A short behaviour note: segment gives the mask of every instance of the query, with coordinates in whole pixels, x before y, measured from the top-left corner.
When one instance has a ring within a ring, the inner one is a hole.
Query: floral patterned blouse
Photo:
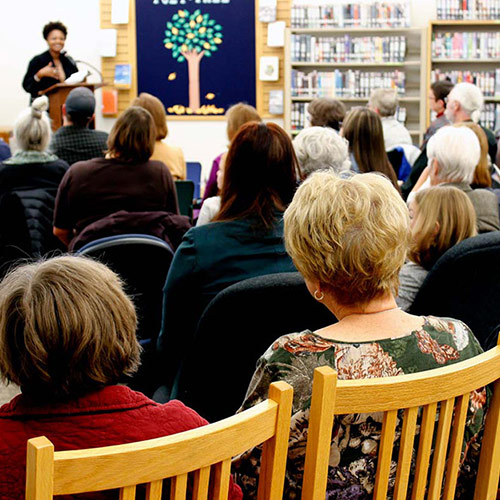
[[[337,370],[339,379],[356,379],[392,376],[429,370],[468,359],[482,352],[480,345],[468,327],[457,319],[425,317],[423,326],[403,337],[366,342],[350,343],[327,339],[309,331],[283,336],[276,340],[260,359],[241,409],[247,409],[267,398],[269,383],[282,379],[294,387],[293,409],[284,497],[289,500],[300,499],[313,375],[315,367],[330,365]],[[372,498],[375,478],[378,446],[382,424],[382,413],[344,415],[336,417],[332,437],[326,499],[339,500],[356,500]],[[467,481],[467,476],[474,477],[478,448],[478,434],[482,431],[486,401],[485,389],[472,393],[464,440],[464,450],[469,450],[463,460],[456,498],[469,498],[464,489],[465,484],[473,485],[474,481]],[[245,498],[255,498],[260,458],[260,448],[256,448],[237,458],[232,466],[238,482],[244,491]],[[389,494],[391,499],[395,475],[402,421],[398,419]]]

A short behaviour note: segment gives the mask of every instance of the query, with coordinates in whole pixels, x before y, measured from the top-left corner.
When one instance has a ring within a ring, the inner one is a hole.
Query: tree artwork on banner
[[[185,111],[188,114],[218,114],[220,109],[213,105],[200,107],[200,64],[203,57],[210,57],[218,50],[218,46],[223,42],[222,26],[206,13],[204,14],[198,9],[191,13],[187,10],[178,10],[166,24],[165,37],[163,42],[166,49],[171,51],[173,57],[179,64],[187,60],[188,70],[189,92],[189,104]]]

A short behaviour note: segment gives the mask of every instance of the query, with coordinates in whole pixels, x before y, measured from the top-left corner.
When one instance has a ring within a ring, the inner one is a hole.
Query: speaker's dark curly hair
[[[43,31],[43,36],[46,41],[47,39],[49,34],[54,30],[58,30],[62,32],[66,38],[67,34],[67,29],[65,25],[61,22],[60,21],[56,21],[54,22],[50,22],[44,26]]]

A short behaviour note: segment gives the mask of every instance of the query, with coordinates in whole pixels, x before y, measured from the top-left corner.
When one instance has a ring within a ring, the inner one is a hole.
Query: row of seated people
[[[327,365],[336,369],[340,380],[395,376],[429,370],[473,358],[483,351],[468,326],[455,319],[412,315],[398,308],[396,298],[400,270],[404,263],[410,239],[410,218],[407,206],[390,181],[375,172],[341,177],[331,170],[315,172],[298,187],[284,213],[284,237],[288,254],[304,279],[310,294],[332,314],[331,323],[320,329],[291,332],[274,340],[258,361],[256,370],[250,382],[240,409],[250,408],[267,398],[270,382],[287,381],[294,389],[284,498],[300,498],[314,368]],[[102,264],[80,257],[64,256],[21,266],[7,275],[0,285],[0,373],[3,379],[20,385],[22,393],[0,409],[0,431],[6,438],[0,445],[0,493],[3,498],[21,498],[24,493],[26,440],[45,434],[58,450],[88,448],[148,439],[186,430],[207,423],[202,417],[176,400],[160,405],[118,383],[138,368],[139,360],[135,310],[118,277]],[[368,498],[372,497],[382,425],[380,414],[343,415],[335,419],[328,470],[327,495],[333,498]],[[479,446],[490,396],[484,387],[473,392],[467,410],[464,435],[464,451],[454,498],[470,498],[478,465]],[[229,498],[255,498],[261,450],[255,448],[234,459]],[[227,348],[227,356],[236,356],[253,339],[238,339],[238,324],[234,324],[235,342]],[[402,437],[401,421],[396,423],[396,441]],[[388,482],[393,488],[395,466]]]
[[[232,139],[229,153],[220,159],[218,167],[221,196],[217,198],[217,211],[205,218],[219,223],[192,228],[185,236],[176,254],[165,285],[163,319],[158,344],[164,370],[164,385],[171,388],[178,373],[183,356],[191,344],[199,318],[211,300],[225,287],[252,276],[291,271],[295,268],[282,243],[282,227],[281,214],[291,200],[302,171],[308,173],[316,169],[332,168],[339,172],[353,168],[360,172],[375,170],[386,174],[398,190],[398,182],[385,153],[383,127],[377,112],[364,108],[355,109],[346,117],[340,135],[327,127],[312,127],[300,133],[293,145],[281,127],[256,121],[255,111],[241,104],[229,112],[228,137]],[[176,249],[190,224],[178,216],[172,178],[164,166],[148,159],[154,147],[155,127],[151,116],[164,116],[163,112],[150,114],[140,107],[131,107],[118,120],[110,136],[110,157],[76,164],[67,171],[59,187],[55,213],[54,232],[72,250],[110,231],[127,232],[131,227],[160,236]],[[426,146],[433,155],[433,184],[449,183],[467,193],[475,206],[479,231],[498,229],[498,208],[494,193],[479,189],[473,191],[468,187],[475,168],[483,164],[486,153],[471,131],[445,127]],[[446,249],[474,233],[469,227],[462,232],[458,225],[467,221],[460,213],[470,211],[463,198],[456,202],[451,195],[434,196],[441,201],[452,199],[447,206],[434,207],[435,220],[428,225],[425,234],[421,223],[416,225],[414,240],[420,243],[402,272],[402,283],[398,300],[403,307],[408,308],[429,269]],[[19,166],[4,165],[4,175],[16,173],[25,181],[31,177]],[[44,120],[43,112],[37,111],[40,101],[35,101],[28,122]],[[425,213],[430,202],[417,206]],[[22,162],[23,152],[12,159]],[[52,162],[43,164],[52,171]],[[253,122],[240,127],[247,119]],[[34,169],[37,164],[29,163],[29,168]],[[412,202],[412,213],[418,210]]]

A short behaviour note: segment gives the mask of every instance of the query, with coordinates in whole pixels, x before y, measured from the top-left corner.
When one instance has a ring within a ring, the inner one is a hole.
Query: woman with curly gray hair
[[[266,398],[270,382],[284,379],[294,387],[293,411],[284,499],[300,499],[313,373],[316,367],[328,365],[336,369],[339,379],[356,379],[402,375],[435,368],[472,357],[483,351],[467,325],[453,319],[413,316],[400,310],[395,301],[398,285],[398,275],[405,259],[409,237],[409,217],[406,205],[388,179],[376,173],[358,174],[347,178],[339,177],[329,170],[312,174],[299,188],[285,213],[285,241],[287,250],[304,279],[311,295],[332,313],[332,324],[316,331],[307,330],[279,337],[259,360],[242,408],[247,409]],[[372,498],[382,424],[382,414],[341,415],[335,420],[332,434],[326,498],[358,500]],[[239,482],[247,488],[247,498],[253,496],[259,461],[259,450],[252,450],[235,463]],[[482,404],[472,408],[467,420],[466,443],[463,471],[473,476],[472,454],[468,445],[477,439],[483,420],[485,397]],[[463,483],[459,482],[457,497],[467,498]],[[402,434],[400,421],[396,436]],[[394,485],[394,473],[388,482]]]
[[[350,169],[349,152],[349,145],[347,141],[331,128],[314,126],[304,129],[299,133],[293,141],[293,146],[303,173],[306,177],[317,170],[332,169],[336,172],[348,171]]]

